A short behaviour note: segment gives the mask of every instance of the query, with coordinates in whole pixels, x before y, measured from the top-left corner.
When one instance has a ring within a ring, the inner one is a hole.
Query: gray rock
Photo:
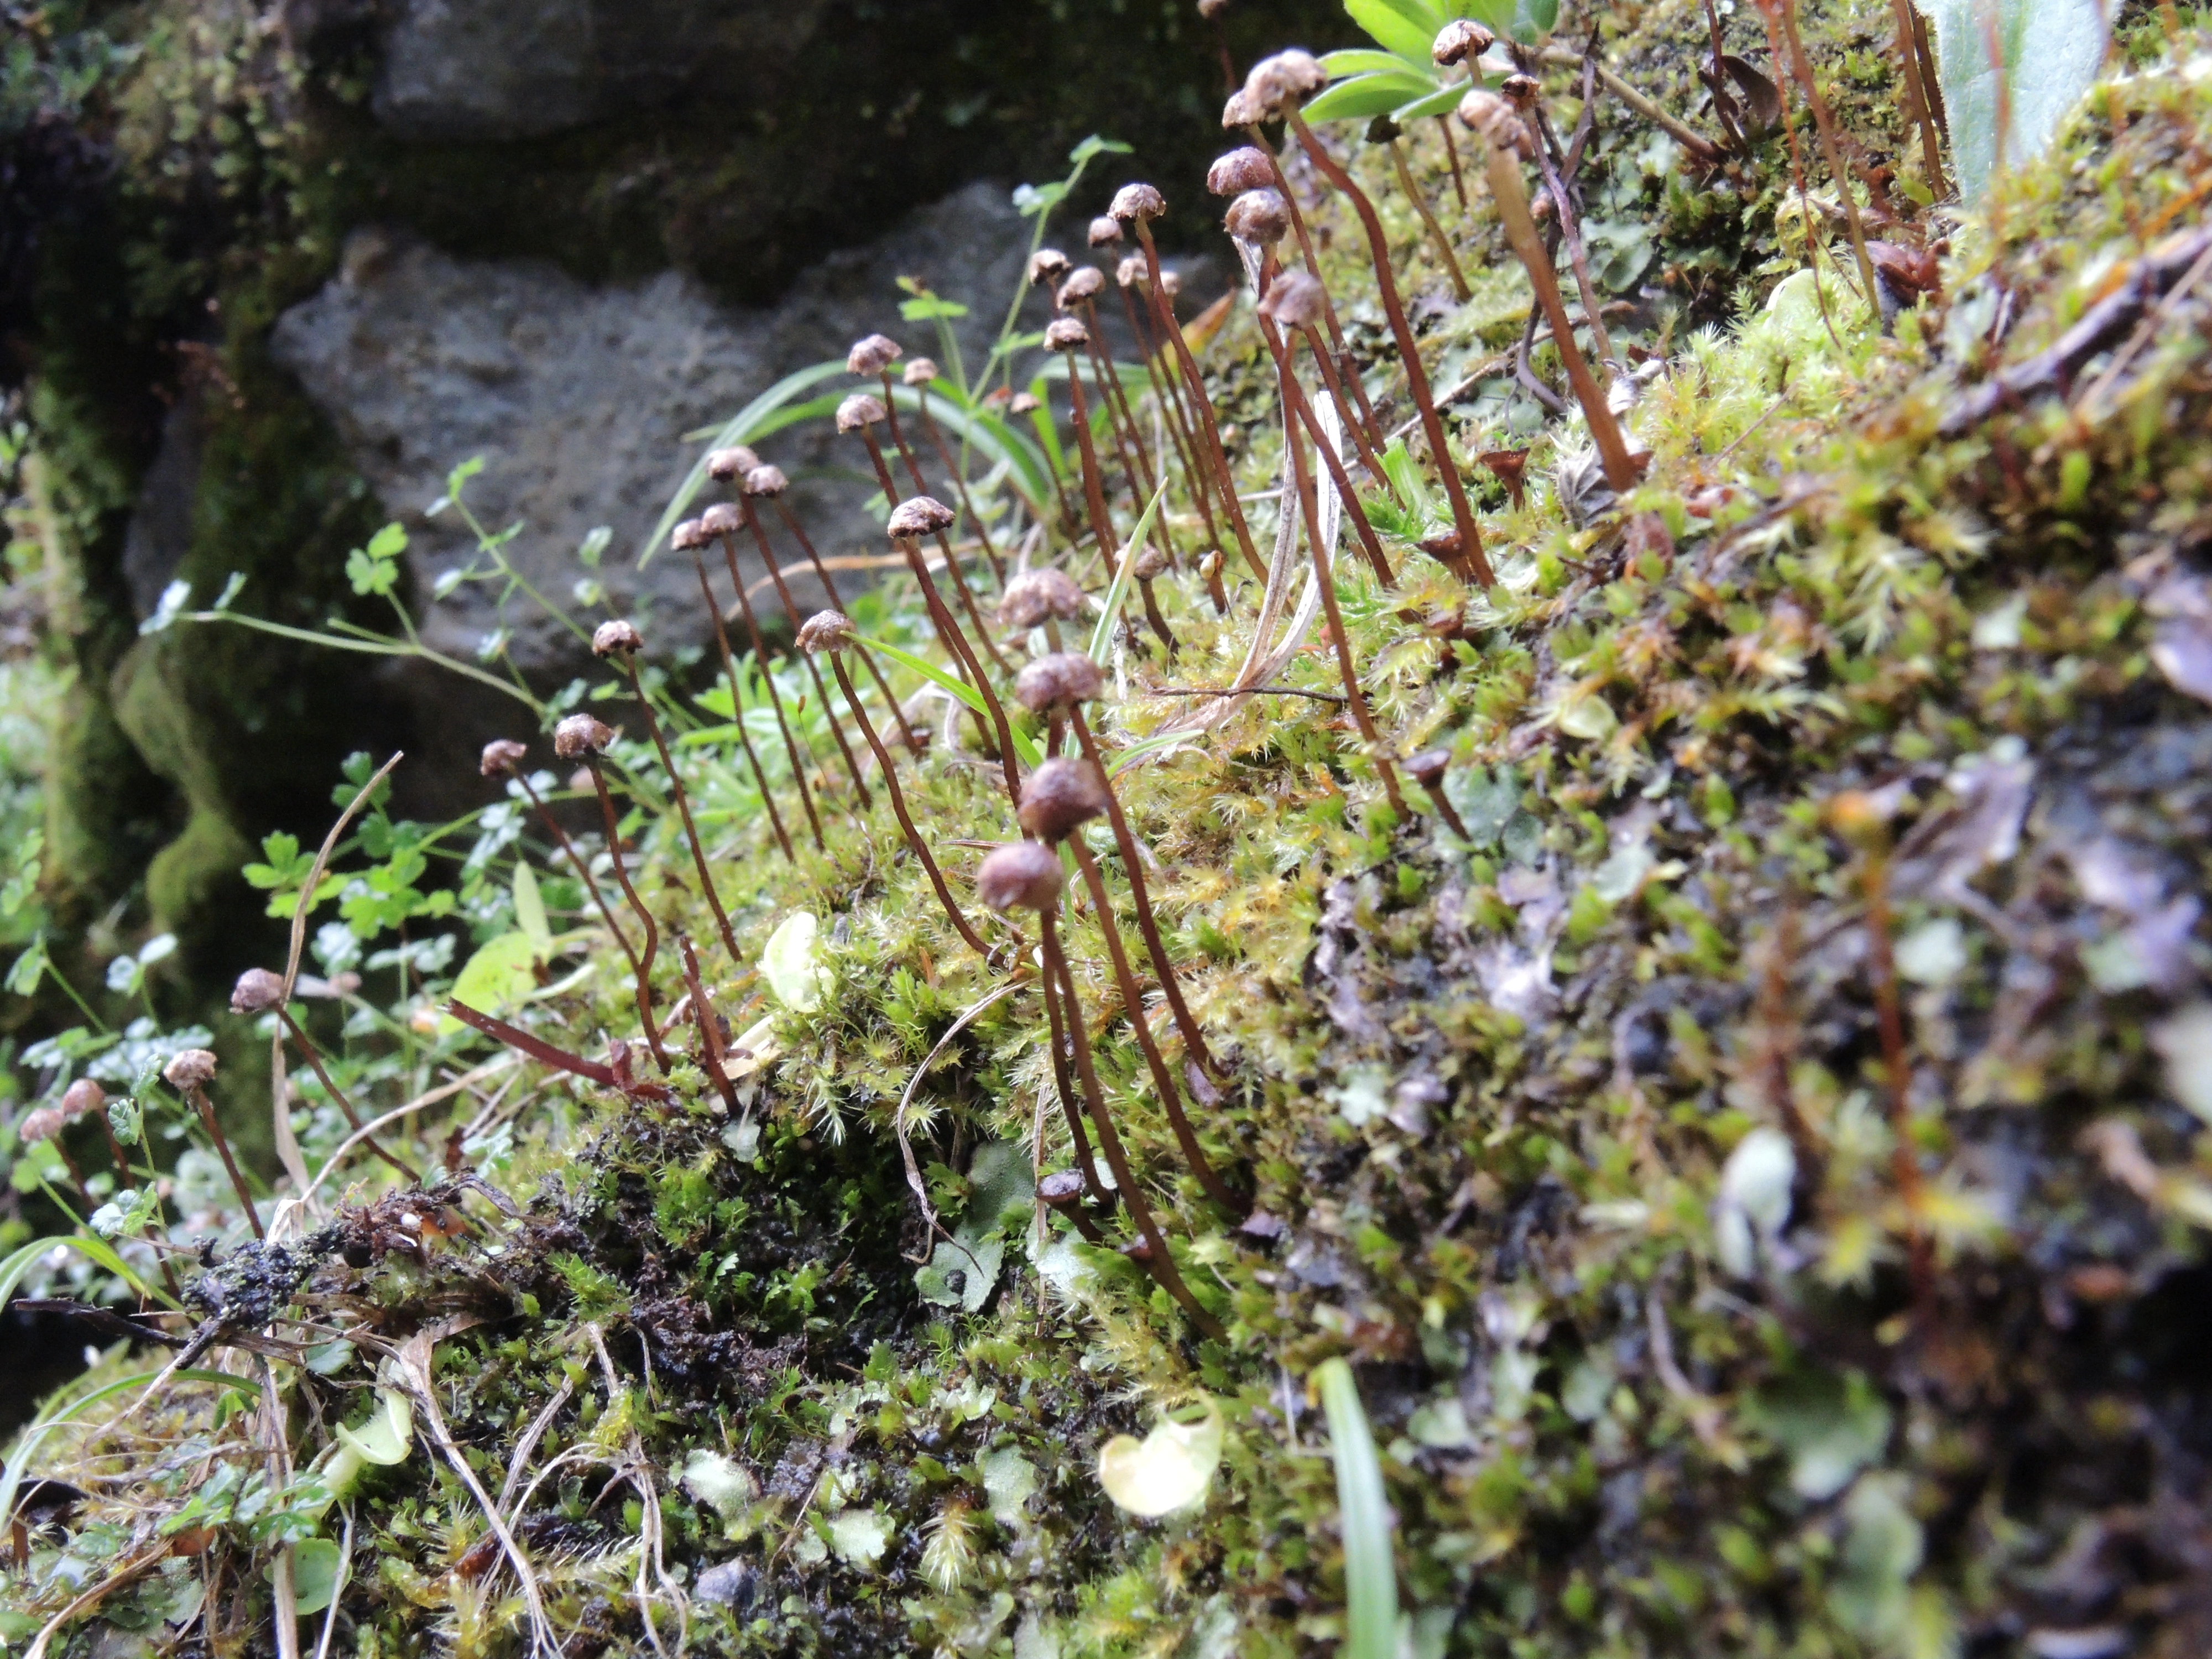
[[[121,566],[133,609],[142,621],[154,612],[164,588],[176,574],[191,547],[194,499],[198,487],[207,422],[200,393],[190,389],[174,404],[164,422],[155,459],[144,476],[127,526]]]
[[[763,96],[814,34],[828,8],[826,0],[785,0],[780,4],[732,4],[707,0],[546,0],[522,6],[507,0],[403,0],[386,32],[372,106],[381,125],[398,137],[417,140],[506,139],[535,137],[652,106],[692,88],[712,87],[717,94],[743,102]]]
[[[671,272],[635,285],[592,289],[544,263],[461,261],[395,232],[357,232],[336,279],[278,321],[273,349],[337,426],[355,462],[408,533],[423,636],[440,650],[470,657],[497,628],[512,629],[511,658],[534,682],[554,685],[586,661],[574,635],[525,598],[473,581],[434,600],[436,578],[476,561],[474,538],[453,511],[426,515],[455,465],[481,455],[484,471],[467,485],[467,504],[488,530],[522,526],[507,553],[534,587],[564,606],[586,576],[575,550],[597,526],[614,532],[600,575],[615,611],[639,621],[656,656],[711,637],[689,561],[662,551],[641,572],[636,554],[702,449],[683,434],[721,422],[785,374],[843,353],[856,337],[878,328],[928,351],[934,342],[898,317],[898,275],[923,276],[939,293],[973,302],[963,349],[977,362],[1019,276],[1028,228],[998,187],[978,184],[920,212],[872,246],[837,255],[810,272],[777,307],[748,311],[720,307],[690,280]],[[760,446],[793,477],[790,501],[825,556],[889,552],[863,503],[876,492],[859,445],[811,422]],[[812,582],[795,582],[803,610],[822,599]],[[859,386],[841,374],[820,389],[843,392]]]

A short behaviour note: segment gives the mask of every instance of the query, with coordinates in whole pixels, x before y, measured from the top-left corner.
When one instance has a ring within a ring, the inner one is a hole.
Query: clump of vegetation
[[[653,538],[691,552],[759,519],[738,447],[784,417],[831,418],[865,444],[882,487],[889,585],[794,625],[801,659],[727,656],[724,683],[691,686],[608,618],[606,684],[516,694],[517,734],[483,757],[507,799],[446,827],[395,821],[366,756],[319,854],[274,836],[248,875],[291,923],[290,957],[238,997],[271,1047],[280,1184],[261,1190],[204,1136],[209,1033],[78,1027],[35,1054],[46,1133],[15,1167],[77,1224],[0,1261],[114,1346],[16,1443],[0,1486],[20,1540],[0,1634],[30,1650],[572,1651],[1347,1654],[2196,1652],[2210,1635],[2197,1322],[2212,1212],[2212,1014],[2200,895],[2212,842],[2211,379],[2211,78],[2203,38],[2147,20],[2040,161],[2001,170],[1978,216],[1940,207],[1891,12],[1780,4],[1768,21],[1656,13],[1630,38],[1553,49],[1533,17],[1453,40],[1452,139],[1430,123],[1332,147],[1326,66],[1293,52],[1260,62],[1224,122],[1267,147],[1226,166],[1244,293],[1186,325],[1150,236],[1164,193],[1136,180],[1109,198],[1138,362],[1113,361],[1073,260],[1032,262],[1063,313],[1034,339],[1009,321],[983,367],[892,380],[888,337],[770,392],[729,425]],[[1649,70],[1705,49],[1722,131]],[[1446,214],[1465,141],[1492,190]],[[1076,202],[1092,145],[1037,212]],[[871,389],[799,400],[848,369]]]

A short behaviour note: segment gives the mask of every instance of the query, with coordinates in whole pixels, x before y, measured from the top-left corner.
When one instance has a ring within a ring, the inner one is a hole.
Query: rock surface
[[[775,307],[747,311],[718,306],[695,282],[672,271],[638,284],[592,288],[541,262],[464,262],[398,232],[356,232],[337,278],[278,322],[274,350],[337,425],[354,459],[392,514],[407,526],[423,634],[439,649],[471,656],[496,628],[513,629],[512,659],[535,680],[556,682],[585,661],[574,636],[528,601],[473,582],[432,599],[437,577],[471,564],[475,541],[453,513],[425,515],[455,464],[482,455],[485,469],[467,488],[469,506],[488,529],[522,524],[507,555],[536,586],[566,606],[586,571],[575,550],[598,526],[613,532],[601,572],[610,606],[646,627],[657,654],[708,637],[690,562],[661,554],[640,572],[636,555],[701,449],[682,434],[722,421],[787,373],[842,354],[856,337],[876,329],[928,343],[898,317],[898,275],[921,276],[939,292],[975,302],[963,347],[979,357],[1021,270],[1029,229],[999,186],[976,184],[918,213],[877,244],[825,260]],[[886,551],[864,503],[876,494],[862,451],[813,422],[763,446],[794,478],[791,502],[826,556]],[[839,375],[823,392],[857,389]]]
[[[763,97],[815,34],[829,7],[826,0],[789,0],[781,4],[717,4],[709,0],[547,0],[524,7],[501,0],[405,0],[386,28],[372,106],[381,125],[406,140],[510,139],[537,137],[656,105],[688,88],[710,86],[740,104]]]

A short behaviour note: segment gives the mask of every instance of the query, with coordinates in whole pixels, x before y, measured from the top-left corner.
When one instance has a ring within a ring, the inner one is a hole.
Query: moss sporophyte
[[[1262,57],[1230,98],[1213,270],[1170,260],[1196,176],[1099,189],[1095,146],[1022,198],[1021,281],[988,349],[918,277],[884,297],[884,327],[937,326],[929,360],[875,332],[716,430],[654,538],[694,560],[699,610],[599,596],[561,625],[600,653],[573,686],[501,689],[530,719],[480,756],[491,805],[440,825],[402,819],[364,757],[324,856],[272,834],[249,874],[294,939],[202,1026],[163,1022],[126,962],[80,1024],[27,1050],[4,1152],[23,1214],[60,1218],[0,1253],[0,1288],[118,1346],[17,1442],[0,1474],[14,1554],[0,1636],[80,1659],[168,1630],[214,1651],[823,1653],[1528,1655],[2201,1651],[2203,1368],[2188,1340],[2212,1228],[2212,1013],[2202,889],[2212,848],[2212,82],[2203,39],[2123,11],[2108,74],[2033,148],[2003,139],[1887,6],[1565,15],[1536,0],[1480,21],[1395,3],[1354,9],[1376,47]],[[881,536],[833,540],[800,502],[841,455],[880,489]],[[1984,206],[1944,196],[1975,133],[1996,170]],[[12,990],[82,969],[57,937],[9,973]],[[1992,64],[2026,133],[2043,82]],[[1082,227],[1121,292],[1048,244]],[[1215,6],[1229,43],[1267,22]]]

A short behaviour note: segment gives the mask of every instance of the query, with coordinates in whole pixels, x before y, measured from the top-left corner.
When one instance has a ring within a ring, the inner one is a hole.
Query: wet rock
[[[800,49],[811,41],[828,8],[826,0],[799,0],[799,3],[715,5],[698,0],[550,0],[524,8],[495,0],[402,0],[383,36],[382,62],[373,94],[374,112],[387,131],[410,140],[512,139],[539,136],[657,106],[693,88],[713,86],[724,96],[742,100],[769,92]],[[301,9],[319,15],[328,6]]]
[[[933,344],[898,319],[896,276],[921,276],[943,294],[976,301],[963,344],[976,362],[1021,270],[1028,228],[999,187],[978,184],[915,214],[878,243],[824,260],[775,307],[747,310],[718,305],[698,283],[673,272],[636,283],[593,288],[540,261],[464,261],[397,230],[364,229],[349,240],[339,276],[278,321],[272,349],[337,428],[351,459],[410,536],[407,558],[422,637],[436,649],[470,660],[499,629],[509,628],[508,657],[535,684],[554,687],[587,667],[583,645],[525,598],[501,603],[501,585],[471,582],[434,598],[437,579],[476,560],[475,539],[453,511],[428,515],[454,465],[481,455],[485,467],[466,487],[469,507],[488,530],[522,526],[507,556],[541,592],[578,611],[574,584],[597,575],[617,610],[637,618],[657,656],[711,637],[690,561],[659,551],[641,572],[637,556],[702,447],[682,434],[726,419],[788,372],[844,354],[854,337],[878,328],[905,335],[914,350]],[[883,552],[861,459],[818,422],[789,430],[761,447],[794,481],[788,501],[825,556]],[[398,670],[395,690],[453,763],[434,769],[466,776],[465,757],[513,717],[505,698],[462,689],[453,675],[410,664]],[[613,536],[597,573],[579,562],[577,547],[600,525]],[[818,583],[793,580],[802,609],[821,602]],[[803,563],[799,550],[778,533],[779,557]],[[748,581],[763,573],[748,550]],[[840,374],[825,389],[854,385]]]

